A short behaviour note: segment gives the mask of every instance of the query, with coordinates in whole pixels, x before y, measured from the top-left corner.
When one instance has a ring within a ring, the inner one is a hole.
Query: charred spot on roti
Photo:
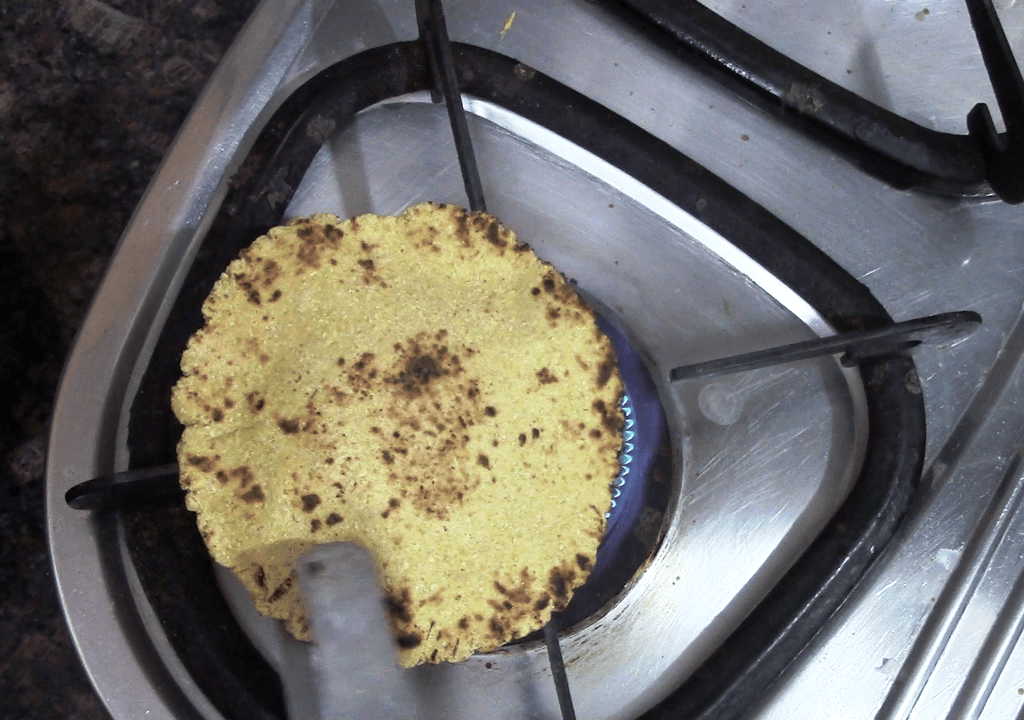
[[[262,411],[265,405],[265,401],[259,392],[255,390],[246,394],[246,400],[250,413],[255,415]]]
[[[250,504],[264,503],[266,499],[261,485],[257,484],[239,497],[244,502]]]
[[[325,519],[325,523],[329,528],[343,521],[343,517],[339,514],[335,512],[331,512]]]
[[[291,588],[294,582],[294,575],[289,575],[282,582],[271,594],[267,599],[267,602],[272,604],[280,600]]]
[[[302,504],[302,511],[305,513],[311,513],[321,502],[321,498],[315,493],[301,495],[300,499]]]
[[[615,371],[616,365],[614,357],[606,356],[601,362],[597,378],[597,384],[598,388],[603,388],[605,387]]]
[[[190,454],[185,457],[188,464],[204,472],[211,472],[216,466],[215,462],[209,457]]]
[[[300,423],[298,419],[290,418],[281,418],[277,420],[277,425],[284,434],[295,434],[299,432],[300,428]]]
[[[406,624],[412,623],[413,619],[411,611],[411,600],[409,588],[403,588],[397,592],[393,592],[386,594],[385,599],[389,615],[391,616],[394,621]]]
[[[541,385],[546,385],[558,382],[558,378],[552,373],[548,367],[544,367],[539,370],[536,373],[538,380]]]
[[[404,649],[410,649],[418,646],[423,642],[423,637],[418,633],[406,633],[398,636],[396,639],[397,644]]]
[[[623,420],[621,412],[616,407],[613,411],[603,399],[599,398],[592,403],[592,407],[600,416],[602,426],[612,433],[619,433],[623,425]]]
[[[569,590],[576,575],[575,571],[570,568],[560,567],[553,567],[549,574],[549,584],[548,589],[550,593],[555,599],[555,603],[562,607],[567,604],[568,598]]]
[[[230,478],[238,481],[240,488],[245,489],[249,484],[255,480],[254,474],[249,466],[240,466],[231,470],[229,474]]]

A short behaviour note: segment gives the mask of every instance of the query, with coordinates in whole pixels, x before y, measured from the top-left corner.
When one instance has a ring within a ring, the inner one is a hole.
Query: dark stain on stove
[[[312,512],[321,502],[321,498],[316,493],[304,494],[300,497],[302,504],[302,511],[306,513]]]
[[[912,369],[905,375],[905,384],[906,388],[911,394],[918,395],[922,394],[921,382],[916,369]]]
[[[265,502],[265,497],[262,488],[259,484],[256,484],[246,492],[240,496],[241,500],[249,504],[261,503]]]
[[[525,82],[532,80],[536,74],[536,70],[522,63],[518,63],[513,67],[513,72],[517,78]]]
[[[267,599],[267,603],[274,603],[281,599],[291,588],[294,582],[294,575],[289,575],[271,594]]]
[[[334,119],[327,116],[320,115],[316,115],[307,122],[306,130],[306,134],[313,140],[321,145],[325,143],[335,131],[337,127],[337,123]]]
[[[822,111],[826,104],[824,96],[818,88],[793,80],[789,89],[783,96],[783,101],[791,105],[804,114],[814,115]]]

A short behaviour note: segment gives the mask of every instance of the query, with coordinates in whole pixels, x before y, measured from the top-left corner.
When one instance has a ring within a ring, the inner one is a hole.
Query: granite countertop
[[[43,495],[46,429],[62,364],[120,235],[177,130],[214,67],[256,4],[255,0],[60,0],[46,3],[14,0],[0,4],[0,39],[5,61],[0,67],[0,461],[0,718],[108,718],[79,662],[62,617],[47,553]]]

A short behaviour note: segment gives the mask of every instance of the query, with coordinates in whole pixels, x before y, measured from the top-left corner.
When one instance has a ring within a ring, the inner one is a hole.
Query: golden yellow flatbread
[[[370,549],[378,564],[403,665],[462,660],[473,652],[490,650],[544,626],[554,609],[563,608],[592,567],[610,503],[610,484],[617,474],[622,421],[619,404],[622,388],[611,343],[595,324],[595,315],[562,276],[489,215],[423,203],[396,217],[366,215],[343,221],[329,214],[297,220],[260,238],[226,269],[203,307],[207,325],[193,336],[182,359],[183,376],[173,391],[173,409],[186,428],[178,449],[182,483],[212,557],[235,572],[263,614],[284,620],[296,638],[310,634],[292,566],[297,557],[319,543],[351,541]]]

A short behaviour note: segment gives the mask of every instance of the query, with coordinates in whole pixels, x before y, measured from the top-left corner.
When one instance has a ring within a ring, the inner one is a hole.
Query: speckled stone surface
[[[117,241],[148,182],[210,73],[256,4],[255,0],[6,0],[0,6],[0,376],[0,719],[96,719],[108,717],[80,665],[62,617],[49,564],[44,529],[43,479],[46,428],[62,364]]]

